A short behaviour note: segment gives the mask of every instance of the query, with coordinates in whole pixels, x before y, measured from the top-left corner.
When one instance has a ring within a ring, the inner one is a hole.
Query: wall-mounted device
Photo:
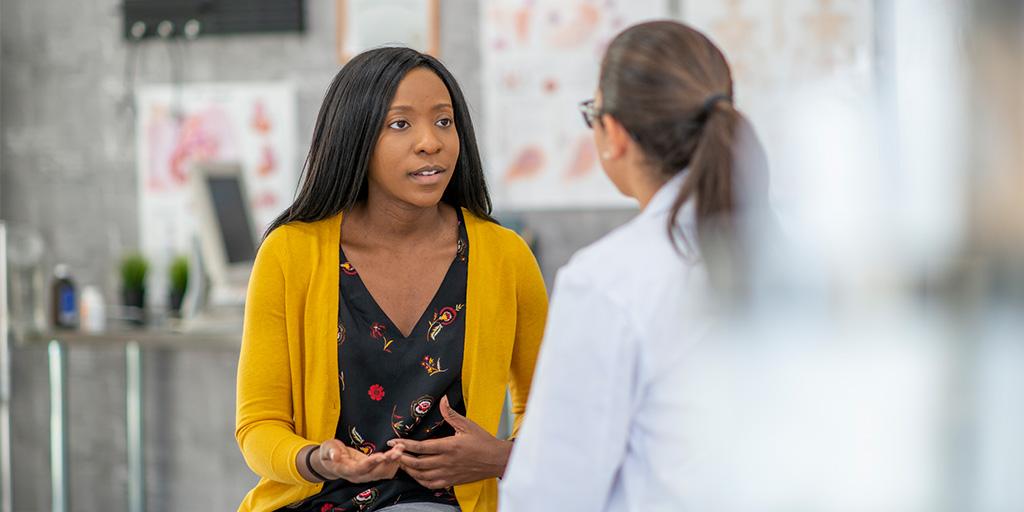
[[[305,32],[305,0],[123,0],[123,37],[128,40],[138,40],[155,37],[163,38],[182,37],[191,39],[212,34],[229,34],[287,32]]]

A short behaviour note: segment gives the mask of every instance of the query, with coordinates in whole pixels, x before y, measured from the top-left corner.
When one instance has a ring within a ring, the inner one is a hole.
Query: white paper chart
[[[608,43],[623,28],[641,21],[667,17],[667,0],[594,1],[582,0],[494,0],[486,3],[481,10],[481,34],[485,112],[484,139],[484,161],[498,208],[528,209],[621,206],[635,204],[619,194],[600,170],[590,131],[585,126],[577,109],[579,103],[594,96],[601,58]]]
[[[240,162],[243,168],[253,221],[260,233],[290,204],[295,190],[298,173],[296,154],[296,95],[293,85],[281,83],[249,83],[245,84],[199,84],[182,86],[156,85],[141,87],[136,97],[137,119],[136,141],[141,251],[152,262],[154,299],[162,299],[163,269],[175,254],[187,254],[194,234],[196,220],[190,197],[189,179],[192,166],[200,162]]]

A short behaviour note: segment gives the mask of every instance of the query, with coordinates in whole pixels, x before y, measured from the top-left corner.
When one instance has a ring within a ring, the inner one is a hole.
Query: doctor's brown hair
[[[648,163],[666,179],[686,170],[687,174],[673,203],[667,229],[670,238],[678,250],[680,241],[687,242],[677,219],[678,213],[689,199],[694,199],[698,246],[703,252],[722,241],[734,248],[740,204],[751,198],[767,202],[767,168],[764,152],[749,122],[732,106],[733,84],[730,68],[722,52],[701,32],[680,23],[669,21],[656,21],[636,25],[623,31],[611,42],[602,61],[599,85],[601,99],[600,111],[613,117],[622,125],[642,150]]]

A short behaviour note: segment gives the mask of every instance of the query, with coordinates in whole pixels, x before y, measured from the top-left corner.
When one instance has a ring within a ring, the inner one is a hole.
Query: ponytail
[[[668,179],[681,172],[687,173],[671,206],[667,228],[669,239],[680,254],[694,242],[712,274],[723,265],[731,273],[742,255],[740,225],[749,208],[756,208],[767,202],[767,165],[762,148],[749,122],[732,106],[733,84],[731,72],[723,54],[705,35],[690,27],[674,21],[652,21],[629,27],[613,39],[604,55],[599,83],[604,112],[616,118],[637,143],[653,170]],[[679,213],[692,201],[696,226],[695,241],[684,232]]]
[[[694,199],[698,247],[706,248],[706,239],[715,233],[726,234],[731,231],[731,219],[735,206],[733,171],[735,157],[733,145],[736,138],[736,128],[741,115],[721,99],[728,99],[723,95],[714,95],[708,99],[702,112],[698,117],[700,124],[694,150],[688,164],[687,175],[671,207],[667,228],[669,237],[677,248],[684,235],[678,223],[678,214],[688,200]]]

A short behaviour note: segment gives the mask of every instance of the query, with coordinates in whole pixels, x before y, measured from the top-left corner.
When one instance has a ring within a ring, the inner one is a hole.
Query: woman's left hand
[[[455,435],[445,438],[417,441],[406,439],[394,439],[387,442],[392,447],[401,446],[404,452],[399,462],[402,469],[422,485],[432,490],[502,476],[505,470],[513,442],[499,440],[475,423],[453,410],[448,403],[447,396],[440,400],[440,411],[444,419],[455,431]]]

